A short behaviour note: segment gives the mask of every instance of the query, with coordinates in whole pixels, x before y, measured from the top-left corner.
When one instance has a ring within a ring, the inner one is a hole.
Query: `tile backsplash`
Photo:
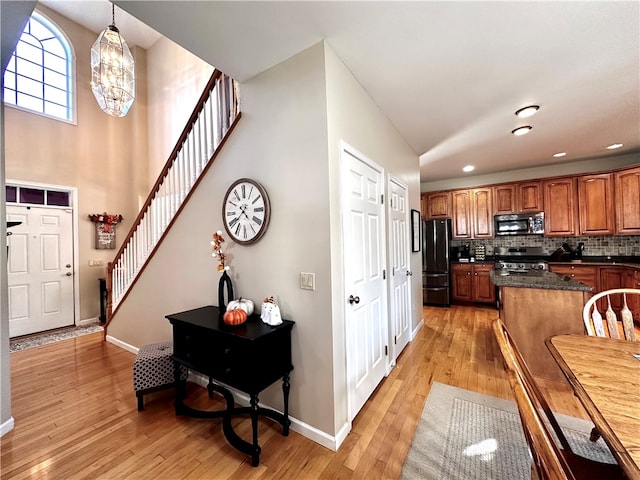
[[[640,235],[628,236],[593,236],[571,237],[553,237],[549,238],[542,236],[532,235],[526,236],[501,237],[490,239],[462,240],[451,240],[451,246],[460,246],[469,243],[472,253],[476,245],[485,245],[487,255],[492,255],[494,247],[516,247],[520,246],[535,247],[542,247],[549,255],[556,251],[565,242],[575,249],[579,242],[583,242],[585,246],[583,256],[640,256]]]

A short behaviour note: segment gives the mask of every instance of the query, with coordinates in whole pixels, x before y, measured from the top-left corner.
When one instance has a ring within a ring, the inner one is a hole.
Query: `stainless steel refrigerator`
[[[449,306],[451,297],[450,288],[450,258],[451,220],[446,218],[441,220],[429,220],[423,221],[423,242],[422,246],[423,262],[423,304]]]

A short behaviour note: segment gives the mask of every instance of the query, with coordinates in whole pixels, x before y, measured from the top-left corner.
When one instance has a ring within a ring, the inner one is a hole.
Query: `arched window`
[[[63,120],[73,121],[73,57],[70,45],[63,34],[51,21],[34,11],[25,27],[7,67],[4,77],[4,103]]]

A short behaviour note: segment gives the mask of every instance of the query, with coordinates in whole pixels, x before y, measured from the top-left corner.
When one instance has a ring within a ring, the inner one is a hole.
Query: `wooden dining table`
[[[547,347],[565,375],[602,437],[609,446],[616,459],[628,478],[634,480],[640,480],[640,342],[636,342],[600,337],[580,335],[561,335],[551,337],[546,340]]]

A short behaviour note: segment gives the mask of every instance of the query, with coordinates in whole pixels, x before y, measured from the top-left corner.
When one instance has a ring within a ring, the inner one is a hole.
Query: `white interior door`
[[[390,242],[389,248],[391,260],[390,265],[390,323],[392,330],[392,357],[395,361],[409,341],[410,331],[410,290],[410,278],[412,274],[410,267],[410,249],[408,195],[408,187],[395,179],[389,178],[389,208]]]
[[[384,190],[383,169],[345,145],[341,154],[343,182],[343,227],[345,254],[345,288],[347,359],[347,370],[349,418],[353,419],[387,372],[386,354],[388,333],[388,325],[386,301],[385,258],[385,223],[382,196]]]
[[[63,209],[7,205],[7,221],[22,221],[21,225],[12,227],[8,239],[8,287],[9,327],[10,337],[30,334],[74,324],[73,234],[72,213],[71,209]]]

